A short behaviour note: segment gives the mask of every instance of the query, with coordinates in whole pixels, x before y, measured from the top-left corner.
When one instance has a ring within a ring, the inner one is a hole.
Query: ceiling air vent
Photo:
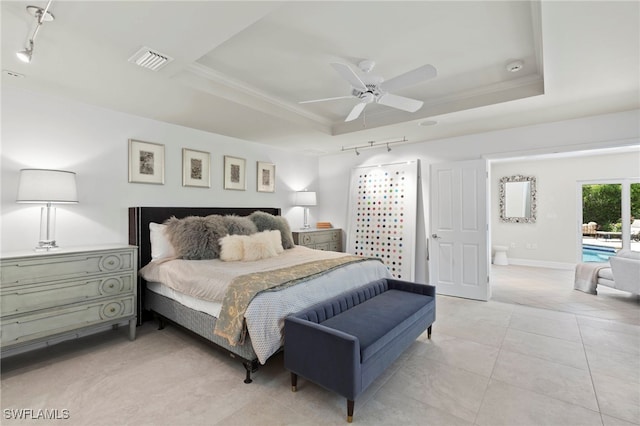
[[[144,68],[149,69],[153,71],[157,71],[167,64],[173,60],[173,58],[153,50],[146,47],[143,47],[132,56],[130,57],[128,61]]]

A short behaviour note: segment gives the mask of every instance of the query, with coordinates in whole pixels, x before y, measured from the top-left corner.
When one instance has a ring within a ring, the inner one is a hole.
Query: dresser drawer
[[[94,274],[128,271],[134,270],[134,250],[122,250],[109,252],[90,252],[72,255],[51,255],[40,257],[10,258],[2,261],[0,273],[0,286],[5,287],[15,285],[81,278]]]
[[[58,334],[114,320],[115,323],[120,318],[134,317],[135,304],[133,295],[129,297],[106,299],[89,303],[71,305],[61,308],[46,310],[31,314],[10,316],[3,318],[1,322],[0,339],[3,348],[13,345],[51,337]]]
[[[311,232],[305,233],[301,235],[302,245],[322,244],[337,241],[339,237],[339,231],[332,231],[328,232],[324,231],[322,232]]]
[[[43,284],[25,284],[3,287],[0,291],[0,302],[2,317],[6,316],[73,303],[112,296],[129,294],[133,294],[135,284],[133,273],[102,276],[81,280],[51,282]]]
[[[298,231],[292,232],[293,239],[295,244],[319,250],[342,251],[342,246],[341,242],[342,238],[342,231],[338,228],[333,228],[331,229],[325,229]]]

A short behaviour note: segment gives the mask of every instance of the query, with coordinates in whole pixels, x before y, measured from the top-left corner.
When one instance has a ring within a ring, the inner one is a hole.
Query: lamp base
[[[33,249],[37,252],[50,251],[51,251],[59,249],[61,247],[57,246],[57,245],[55,240],[51,240],[47,241],[39,241],[39,245]]]
[[[55,238],[55,231],[56,209],[49,201],[46,206],[41,208],[40,233],[40,237],[38,245],[35,249],[36,252],[52,251],[58,249]]]
[[[304,221],[303,228],[301,229],[307,230],[305,229],[310,229],[311,227],[308,222],[309,209],[308,207],[304,207]]]

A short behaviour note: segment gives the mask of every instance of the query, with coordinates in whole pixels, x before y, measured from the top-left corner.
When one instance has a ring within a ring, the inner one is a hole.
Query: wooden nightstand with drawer
[[[295,244],[315,249],[342,252],[342,230],[338,228],[332,228],[330,229],[315,229],[294,231],[292,232],[293,238]]]
[[[136,314],[137,248],[133,246],[114,245],[77,248],[66,248],[48,252],[3,253],[0,262],[0,342],[2,352],[23,346],[75,337],[99,327],[114,326],[128,321],[130,339],[135,340]]]

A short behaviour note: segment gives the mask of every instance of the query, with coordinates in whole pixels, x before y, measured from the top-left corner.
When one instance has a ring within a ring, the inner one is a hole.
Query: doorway
[[[606,262],[619,251],[623,249],[630,249],[634,251],[640,251],[640,182],[634,179],[622,179],[618,180],[604,180],[584,182],[579,182],[578,195],[580,199],[579,229],[580,247],[578,262]]]

